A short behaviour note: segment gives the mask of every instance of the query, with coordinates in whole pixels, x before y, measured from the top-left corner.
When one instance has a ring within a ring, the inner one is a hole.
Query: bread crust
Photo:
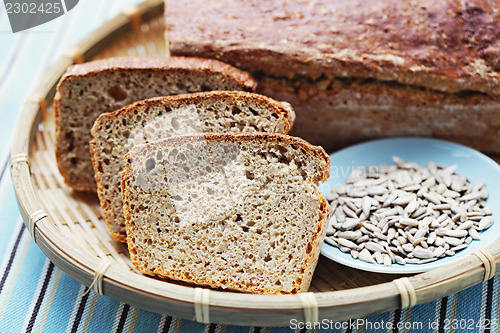
[[[386,85],[375,82],[352,82],[348,84],[342,81],[334,80],[323,91],[318,85],[268,77],[260,79],[259,88],[260,93],[282,100],[286,100],[292,104],[297,116],[296,124],[289,134],[304,138],[313,144],[320,145],[330,152],[355,143],[377,138],[395,136],[428,136],[458,142],[482,151],[496,154],[500,153],[500,96],[490,96],[480,93],[450,94],[398,85]]]
[[[196,93],[156,97],[136,102],[128,105],[118,110],[100,115],[92,128],[91,133],[93,138],[89,143],[97,189],[97,193],[99,197],[102,211],[111,236],[116,240],[120,242],[126,242],[126,233],[125,228],[116,228],[125,221],[115,216],[113,210],[108,209],[107,199],[113,200],[116,198],[107,198],[105,186],[110,186],[109,182],[104,184],[103,178],[109,178],[109,175],[103,173],[99,169],[105,154],[98,149],[98,140],[107,140],[99,136],[99,132],[108,125],[119,123],[125,120],[127,123],[131,123],[136,112],[146,112],[151,107],[167,107],[172,109],[176,109],[188,105],[204,105],[204,102],[220,101],[224,101],[231,105],[235,105],[237,100],[248,100],[248,104],[259,105],[275,115],[277,127],[276,131],[283,134],[288,133],[292,126],[295,115],[293,110],[288,103],[277,101],[268,97],[253,93],[238,91],[211,91]]]
[[[184,57],[179,57],[118,57],[102,59],[76,65],[70,66],[61,79],[59,85],[65,80],[70,80],[74,77],[98,74],[105,72],[113,72],[119,70],[136,70],[140,69],[151,70],[165,70],[194,71],[223,73],[229,81],[235,81],[246,91],[255,91],[256,83],[252,76],[248,72],[238,69],[231,65],[212,59],[196,57]]]
[[[122,76],[129,77],[136,75],[146,78],[161,74],[182,78],[196,73],[200,80],[216,80],[221,90],[231,86],[230,90],[237,90],[254,91],[256,83],[250,74],[218,61],[210,59],[175,57],[166,58],[150,57],[119,57],[93,61],[78,65],[71,66],[63,76],[58,84],[53,106],[55,111],[56,135],[56,157],[59,169],[66,184],[78,191],[96,191],[96,185],[93,179],[92,163],[89,150],[87,146],[90,139],[90,131],[91,125],[100,113],[113,111],[122,107],[124,101],[130,102],[164,94],[165,92],[152,90],[143,96],[127,96],[125,100],[116,103],[112,101],[102,101],[108,90],[112,87],[104,87],[96,94],[78,97],[74,91],[77,83],[84,79],[86,87],[92,83],[96,84],[97,80],[120,74],[123,82],[128,81]],[[73,117],[79,117],[90,123],[88,129],[82,124],[72,124]],[[75,112],[77,105],[87,105],[89,110]],[[201,90],[215,90],[209,83],[206,87],[200,82]],[[87,102],[85,98],[89,98],[95,102]],[[135,87],[130,89],[139,89]]]
[[[295,113],[288,103],[278,101],[264,95],[241,91],[209,91],[196,93],[154,97],[127,105],[118,110],[100,115],[94,124],[90,134],[94,135],[98,127],[109,119],[114,119],[131,114],[134,110],[140,107],[146,108],[150,106],[155,106],[159,104],[168,104],[169,106],[176,107],[185,104],[198,104],[215,98],[224,99],[251,99],[264,105],[275,113],[281,115],[286,121],[283,129],[286,134],[292,128],[295,117]]]
[[[290,133],[322,146],[329,152],[360,141],[389,136],[430,136],[459,142],[488,153],[500,154],[500,13],[497,0],[460,1],[456,0],[443,1],[423,0],[401,2],[397,0],[337,1],[319,0],[312,5],[308,2],[276,0],[253,4],[239,0],[207,3],[199,7],[197,1],[178,1],[166,0],[166,20],[171,54],[203,56],[222,60],[252,72],[258,81],[258,92],[291,103],[297,115],[296,125]],[[180,20],[187,14],[195,23],[186,28]]]
[[[423,0],[402,2],[397,0],[336,1],[320,0],[311,5],[305,1],[289,1],[279,0],[260,2],[256,5],[240,0],[211,2],[166,0],[166,10],[165,14],[171,53],[177,55],[201,56],[219,59],[244,69],[287,77],[297,74],[305,75],[314,79],[321,76],[371,78],[383,81],[393,81],[403,84],[428,88],[451,93],[472,90],[494,95],[500,95],[500,13],[497,0],[460,1],[456,0],[443,1]],[[187,16],[195,23],[187,26],[183,22]]]

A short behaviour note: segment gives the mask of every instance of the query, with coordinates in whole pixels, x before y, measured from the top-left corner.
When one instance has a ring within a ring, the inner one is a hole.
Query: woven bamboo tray
[[[152,0],[128,9],[102,26],[64,54],[46,74],[24,106],[16,132],[11,157],[11,173],[22,216],[36,243],[54,264],[78,281],[109,297],[152,311],[200,321],[238,325],[289,326],[291,318],[300,321],[316,321],[327,319],[336,321],[362,317],[395,309],[428,302],[464,289],[491,277],[497,269],[496,260],[500,255],[500,241],[482,250],[486,255],[471,255],[441,269],[407,277],[364,272],[339,265],[323,257],[320,258],[309,293],[298,295],[255,295],[204,289],[147,277],[133,270],[126,247],[110,238],[95,195],[77,193],[65,186],[56,166],[54,150],[54,117],[50,107],[57,82],[68,66],[93,59],[121,55],[165,55],[162,0]]]

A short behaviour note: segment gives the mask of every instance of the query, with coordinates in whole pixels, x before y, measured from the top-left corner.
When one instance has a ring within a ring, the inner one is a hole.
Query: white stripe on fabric
[[[106,21],[115,16],[116,16],[118,11],[117,4],[120,4],[120,2],[116,0],[112,0],[112,4],[110,4],[111,0],[107,1],[102,1],[101,3],[103,4],[103,8],[100,9],[100,13],[97,20],[94,22],[93,27],[94,29],[97,28]]]
[[[51,280],[47,288],[47,292],[44,301],[41,306],[38,317],[33,328],[33,332],[43,332],[44,327],[53,302],[58,289],[59,285],[62,275],[62,271],[56,267],[54,267],[54,271],[55,275],[54,279]]]
[[[127,304],[121,302],[119,306],[113,323],[112,330],[114,332],[117,330],[120,320],[122,314],[124,310],[124,306]],[[128,317],[128,314],[127,315]]]
[[[172,320],[169,330],[169,333],[178,333],[182,324],[182,319],[173,317]]]
[[[485,314],[487,297],[488,287],[488,281],[484,281],[486,282],[482,282],[481,289],[481,294],[480,313],[480,323],[484,323],[485,321]]]
[[[87,332],[91,323],[97,304],[100,295],[96,293],[91,291],[84,308],[84,311],[80,323],[82,328],[81,329],[82,332]],[[81,324],[83,321],[83,325]]]
[[[22,267],[22,264],[28,252],[29,247],[31,243],[31,239],[28,232],[23,233],[23,234],[18,247],[16,257],[15,257],[11,267],[10,273],[5,282],[3,291],[0,295],[0,322],[2,321],[4,313],[9,303],[10,296],[14,290],[14,286],[10,284],[15,284],[16,282]]]
[[[497,288],[499,281],[499,276],[497,273],[493,279],[492,278],[493,282],[492,309],[491,319],[498,318],[496,319],[500,318],[499,315],[498,311],[499,309],[498,305],[499,289]]]
[[[87,288],[82,284],[80,287],[79,291],[74,303],[70,318],[69,318],[67,326],[65,332],[67,333],[71,332],[78,310],[80,304],[83,296]]]
[[[33,92],[33,90],[38,83],[40,79],[50,65],[58,59],[63,49],[67,48],[67,40],[73,33],[77,19],[72,19],[74,15],[78,15],[84,6],[76,6],[81,10],[74,12],[72,11],[66,15],[64,15],[62,20],[58,20],[58,24],[55,30],[57,33],[53,37],[45,51],[36,72],[33,74],[31,82],[24,96],[23,101],[27,99]],[[71,24],[66,25],[67,20]]]
[[[65,1],[61,1],[62,6],[64,14],[65,13],[67,13],[68,12],[66,6]]]
[[[124,328],[127,328],[127,332],[132,333],[134,332],[134,330],[140,310],[139,308],[130,306],[130,308],[128,317],[126,322],[125,323]]]
[[[163,315],[160,320],[157,331],[157,333],[162,333],[164,329],[166,322],[167,317],[168,317],[167,315]]]
[[[395,311],[393,311],[389,312],[388,316],[388,321],[389,323],[393,323],[394,321]],[[387,327],[387,331],[388,333],[390,332],[392,333],[392,328],[389,327],[390,325],[386,325],[389,326]]]
[[[440,311],[441,307],[442,299],[438,299],[440,300],[435,301],[434,320],[434,322],[438,322],[439,324],[440,316]],[[434,331],[437,332],[437,330]]]
[[[23,40],[22,36],[19,34],[14,36],[14,45],[10,47],[10,49],[6,56],[5,55],[2,68],[0,71],[0,83],[5,78],[8,72],[11,68],[12,64],[15,60],[19,52],[19,49]]]
[[[34,291],[32,300],[27,312],[26,315],[24,322],[22,326],[22,331],[26,331],[30,320],[32,316],[34,309],[43,285],[46,278],[46,276],[50,263],[51,262],[47,259],[46,259],[42,268],[35,291]]]
[[[29,43],[35,34],[22,34],[20,38],[21,38],[22,44],[21,49],[17,52],[17,56],[14,61],[13,64],[6,69],[7,73],[3,82],[0,88],[0,101],[4,100],[4,95],[8,90],[12,86],[8,83],[13,79],[16,78],[16,75],[22,65],[25,64],[26,59],[25,58],[29,55],[26,51],[30,43]]]
[[[6,11],[1,11],[0,14],[0,27],[1,27],[7,17],[7,15]]]
[[[0,267],[0,279],[2,278],[5,273],[6,268],[10,259],[10,256],[13,250],[18,236],[21,231],[22,228],[25,228],[23,221],[21,217],[19,217],[16,221],[16,227],[14,228],[15,232],[12,233],[9,243],[5,251],[3,260]],[[22,239],[21,240],[18,247],[17,253],[19,253],[19,246],[21,245]],[[14,264],[13,262],[12,265]],[[11,269],[12,271],[12,266]],[[5,290],[5,285],[4,288]]]
[[[43,72],[45,72],[46,67],[46,63],[51,55],[53,55],[52,48],[52,44],[58,41],[58,34],[54,34],[51,42],[45,50],[43,59],[38,67],[36,72],[32,75],[29,81],[30,82],[29,87],[26,91],[22,99],[19,100],[17,117],[15,117],[16,120],[13,126],[19,121],[20,112],[24,102],[28,97],[34,87],[38,83]],[[27,34],[27,38],[25,34],[18,37],[25,41],[21,51],[14,52],[17,57],[11,66],[5,65],[9,67],[6,69],[7,75],[4,82],[12,82],[12,77],[17,73],[21,65],[25,63],[24,59],[29,53],[24,50],[29,46],[30,39],[37,34]],[[8,92],[11,85],[7,84],[3,84],[0,88],[0,106],[5,103],[7,99],[3,95]],[[60,28],[64,19],[62,20],[57,20],[57,31],[64,31],[66,34],[68,31]],[[12,139],[12,135],[9,135],[9,141],[13,140]],[[0,80],[3,78],[0,75]],[[15,81],[14,82],[19,82],[19,80]],[[6,151],[10,151],[8,148]],[[9,146],[10,149],[10,141]]]

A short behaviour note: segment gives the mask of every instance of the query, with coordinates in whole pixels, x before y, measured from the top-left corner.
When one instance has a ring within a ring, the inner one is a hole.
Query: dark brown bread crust
[[[278,0],[254,3],[239,1],[206,2],[201,8],[196,2],[166,0],[166,17],[171,53],[179,55],[195,55],[221,59],[252,72],[258,81],[258,92],[291,103],[297,115],[296,125],[289,134],[299,136],[330,151],[367,139],[390,136],[428,136],[457,141],[489,153],[500,153],[500,13],[498,0],[399,1],[395,0],[339,1],[322,0],[311,5],[307,2]],[[195,23],[186,28],[180,21],[187,11]]]
[[[455,0],[437,1],[433,0],[401,1],[396,0],[334,1],[324,0],[313,2],[294,0],[290,1],[280,0],[251,2],[240,0],[232,1],[166,0],[166,19],[171,52],[176,55],[202,56],[220,59],[244,69],[289,77],[300,74],[313,78],[323,76],[374,78],[449,92],[472,90],[495,95],[500,94],[500,13],[498,0],[485,0],[463,1]],[[188,17],[193,24],[186,25],[184,20]]]
[[[108,119],[119,118],[120,116],[130,114],[135,108],[142,107],[155,106],[161,103],[170,105],[175,108],[184,104],[192,104],[203,103],[203,101],[211,100],[214,98],[219,98],[223,100],[228,99],[242,99],[251,98],[257,102],[260,102],[275,113],[281,115],[287,121],[283,130],[285,133],[289,132],[293,125],[295,118],[295,112],[286,104],[263,95],[242,91],[209,91],[196,93],[156,97],[136,102],[128,105],[118,110],[100,115],[94,124],[93,128],[97,128],[98,124],[105,122],[108,117]]]
[[[157,57],[117,57],[93,61],[77,65],[70,66],[61,79],[61,82],[75,76],[86,76],[94,74],[101,74],[104,72],[112,72],[118,70],[135,70],[139,69],[152,70],[172,70],[189,71],[212,72],[223,73],[228,82],[235,81],[239,85],[243,87],[245,91],[254,91],[256,87],[256,82],[250,74],[225,63],[211,59],[192,57],[171,57],[167,58]]]
[[[169,58],[140,57],[134,58],[121,57],[95,61],[70,67],[60,80],[54,100],[54,105],[56,124],[56,156],[59,169],[66,183],[75,190],[88,191],[96,191],[96,185],[93,176],[92,164],[88,144],[91,139],[90,130],[94,121],[100,114],[116,110],[131,102],[157,96],[207,90],[243,90],[254,91],[256,84],[250,74],[215,60],[196,58],[173,57]],[[117,100],[113,101],[114,93],[106,90],[115,88],[113,86],[97,88],[98,80],[106,78],[110,82],[118,81],[117,86],[128,85],[131,90],[137,91],[136,95],[130,95],[119,96],[124,93],[119,90]],[[165,89],[151,89],[151,82],[155,80],[160,81],[167,76],[177,79],[179,85],[167,86],[165,81],[157,86],[165,86]],[[195,78],[199,87],[195,90],[189,90],[181,79],[186,77]],[[89,91],[88,96],[80,91],[80,96],[77,91],[82,88],[79,83]],[[145,85],[143,93],[142,89],[141,83]]]
[[[480,93],[450,94],[396,85],[386,85],[379,82],[359,83],[334,80],[328,84],[329,89],[321,89],[321,85],[312,84],[305,80],[301,83],[267,77],[260,80],[259,93],[290,102],[295,110],[297,118],[290,134],[305,138],[311,143],[319,144],[329,152],[355,143],[376,138],[394,136],[421,136],[434,137],[461,143],[489,153],[500,153],[500,96],[488,96]]]

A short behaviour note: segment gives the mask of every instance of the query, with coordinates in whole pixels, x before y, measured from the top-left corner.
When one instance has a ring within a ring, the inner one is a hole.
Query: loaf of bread
[[[256,3],[240,0],[232,1],[166,0],[166,24],[171,53],[175,55],[201,56],[219,59],[251,72],[258,81],[258,92],[291,103],[298,117],[292,133],[331,150],[359,141],[377,137],[401,135],[431,136],[457,141],[488,152],[500,153],[500,13],[498,0],[471,1],[438,1],[430,0],[402,1],[395,0],[337,1],[320,0],[312,2],[295,0],[274,0]],[[187,17],[194,23],[186,26],[184,22]]]
[[[96,191],[91,158],[89,151],[90,131],[94,122],[100,114],[116,110],[135,101],[158,96],[213,90],[236,90],[253,91],[256,83],[251,76],[245,72],[215,60],[176,57],[168,58],[149,58],[145,57],[129,58],[123,57],[95,61],[70,67],[60,80],[54,100],[54,106],[56,121],[56,156],[59,169],[67,184],[77,190]]]
[[[174,137],[136,146],[125,156],[125,167],[122,176],[122,186],[129,252],[133,263],[137,269],[147,274],[210,287],[256,293],[283,294],[307,291],[318,259],[330,210],[328,203],[320,194],[315,185],[329,177],[329,157],[322,148],[311,145],[301,139],[280,134],[258,133],[210,133]]]
[[[245,92],[214,91],[163,97],[158,97],[137,102],[110,113],[102,114],[95,122],[91,132],[93,138],[90,142],[90,148],[101,207],[111,235],[115,240],[126,242],[126,234],[121,191],[121,173],[123,169],[123,157],[135,145],[177,135],[205,132],[265,132],[286,134],[292,126],[294,113],[288,103],[282,103],[257,94]]]

